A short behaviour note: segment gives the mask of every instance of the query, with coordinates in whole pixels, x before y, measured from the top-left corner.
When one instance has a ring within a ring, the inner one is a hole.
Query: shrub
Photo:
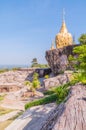
[[[68,94],[69,90],[69,89],[61,87],[58,87],[57,91],[56,91],[58,98],[57,102],[58,104],[63,101],[64,101]]]
[[[16,71],[20,69],[20,67],[15,67],[11,69],[14,71]]]
[[[33,106],[36,106],[50,103],[55,102],[57,99],[57,94],[53,94],[51,95],[41,99],[30,102],[25,105],[25,109],[27,109]]]
[[[10,70],[6,68],[4,69],[0,69],[0,73],[3,73],[8,71]]]
[[[38,73],[35,72],[33,75],[33,80],[34,80],[38,79],[38,75],[39,77]]]
[[[65,99],[67,96],[69,92],[69,88],[68,87],[72,85],[76,85],[74,84],[78,82],[75,80],[76,81],[72,81],[67,83],[63,85],[52,89],[45,92],[44,94],[49,96],[46,97],[38,100],[37,100],[30,102],[25,105],[25,109],[27,109],[33,106],[35,106],[49,103],[57,101],[58,104],[64,101],[65,101]]]
[[[48,79],[49,77],[49,75],[45,75],[45,77],[43,78]]]
[[[39,80],[33,80],[32,85],[32,86],[36,89],[40,87],[40,83]]]

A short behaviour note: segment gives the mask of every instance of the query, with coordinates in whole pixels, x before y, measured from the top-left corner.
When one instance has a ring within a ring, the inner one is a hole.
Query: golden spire
[[[65,46],[72,45],[72,40],[73,42],[72,35],[68,32],[65,22],[65,11],[63,10],[62,24],[60,31],[56,36],[55,40],[56,46],[56,48],[63,48]]]
[[[60,31],[60,33],[67,33],[68,32],[65,22],[65,9],[63,9],[62,20],[62,25]]]

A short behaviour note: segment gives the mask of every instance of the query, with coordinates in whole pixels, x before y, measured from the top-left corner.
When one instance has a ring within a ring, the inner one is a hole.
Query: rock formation
[[[68,63],[68,59],[69,55],[74,55],[73,52],[73,48],[78,45],[69,45],[71,46],[67,46],[62,48],[50,50],[46,51],[46,55],[45,53],[46,56],[45,56],[48,63],[52,70],[54,74],[58,74],[63,72],[64,71],[69,67]]]
[[[81,84],[77,84],[74,86],[72,86],[70,93],[66,102],[67,103],[63,103],[58,106],[57,107],[48,118],[45,123],[40,130],[86,130],[86,86],[85,86]]]
[[[72,74],[72,72],[68,72],[67,74],[66,72],[63,74],[61,74],[57,76],[50,78],[46,79],[42,82],[44,82],[44,85],[45,89],[48,89],[52,87],[55,87],[65,84],[70,81]]]
[[[62,25],[59,33],[56,34],[55,39],[55,41],[54,39],[56,46],[56,50],[54,47],[54,42],[53,42],[51,47],[49,51],[46,51],[46,59],[51,68],[55,75],[56,74],[60,73],[67,69],[68,65],[68,56],[74,52],[72,52],[73,50],[74,44],[72,36],[68,31],[67,27],[66,26],[64,15],[64,10],[63,12],[63,16]]]

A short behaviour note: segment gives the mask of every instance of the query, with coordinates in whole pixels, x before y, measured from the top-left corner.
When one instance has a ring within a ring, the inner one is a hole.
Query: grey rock
[[[68,82],[69,80],[68,76],[66,75],[68,74],[62,74],[60,75],[59,75],[55,77],[49,78],[44,80],[44,85],[45,89],[49,89],[49,88],[62,85]]]
[[[68,62],[68,59],[69,55],[74,55],[75,56],[74,52],[73,54],[73,49],[75,46],[79,46],[77,45],[71,45],[63,48],[51,50],[46,51],[46,52],[45,56],[48,63],[52,70],[55,75],[56,75],[63,72],[67,69],[70,68],[71,70],[71,67]]]

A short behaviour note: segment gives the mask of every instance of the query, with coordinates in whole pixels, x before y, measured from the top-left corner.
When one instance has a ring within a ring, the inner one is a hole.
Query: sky
[[[64,7],[65,9],[65,19],[68,30],[75,38],[76,43],[78,43],[78,38],[79,38],[81,34],[86,33],[86,0],[0,0],[0,64],[10,65],[14,64],[19,65],[30,65],[33,58],[37,58],[39,63],[47,63],[45,57],[45,52],[50,49],[52,41],[54,40],[56,35],[59,31],[62,23],[62,12]]]

